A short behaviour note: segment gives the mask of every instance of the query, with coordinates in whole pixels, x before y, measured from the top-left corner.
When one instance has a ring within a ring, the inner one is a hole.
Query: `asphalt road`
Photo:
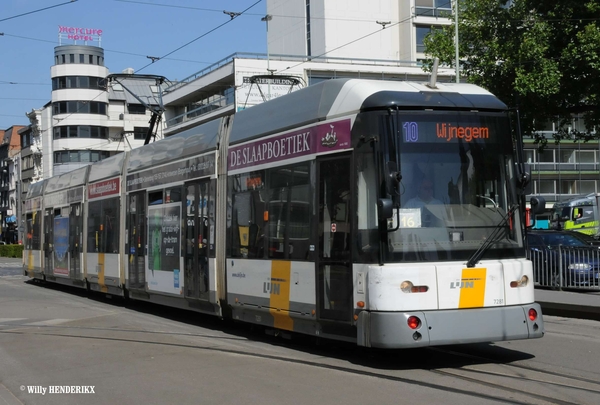
[[[31,282],[7,267],[0,267],[0,404],[112,404],[116,403],[155,404],[322,404],[391,404],[398,405],[419,403],[444,404],[600,404],[600,322],[546,316],[546,334],[543,339],[410,350],[383,351],[358,348],[352,345],[303,338],[288,340],[266,335],[260,330],[193,313],[138,303],[130,304],[58,286],[46,286]],[[78,389],[87,393],[65,393]]]

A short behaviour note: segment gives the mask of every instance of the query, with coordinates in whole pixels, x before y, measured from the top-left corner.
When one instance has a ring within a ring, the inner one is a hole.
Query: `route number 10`
[[[404,130],[405,134],[405,141],[408,142],[417,142],[418,140],[418,124],[415,122],[405,122],[403,125]]]

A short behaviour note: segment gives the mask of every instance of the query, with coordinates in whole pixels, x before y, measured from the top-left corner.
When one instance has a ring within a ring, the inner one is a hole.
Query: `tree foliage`
[[[544,144],[547,140],[538,133],[548,122],[559,122],[561,128],[554,137],[557,143],[560,139],[588,140],[600,138],[600,0],[458,0],[459,49],[461,77],[487,89],[508,105],[519,108],[523,133],[531,135]],[[452,24],[431,32],[425,39],[426,53],[429,58],[427,65],[431,68],[433,58],[438,57],[442,65],[455,66],[455,37],[454,16],[451,16]],[[585,126],[579,131],[569,130],[574,113],[582,116]]]

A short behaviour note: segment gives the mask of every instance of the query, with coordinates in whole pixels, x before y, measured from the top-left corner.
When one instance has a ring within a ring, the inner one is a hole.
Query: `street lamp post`
[[[267,42],[267,70],[271,76],[273,73],[270,68],[270,63],[269,46],[268,29],[269,23],[272,19],[272,15],[268,14],[267,14],[260,20],[266,22]],[[270,100],[271,98],[270,85],[271,81],[269,77],[268,82],[268,94],[267,99]]]

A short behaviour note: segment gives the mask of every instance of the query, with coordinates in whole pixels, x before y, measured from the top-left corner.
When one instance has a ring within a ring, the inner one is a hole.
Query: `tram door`
[[[318,193],[319,209],[318,216],[319,226],[318,230],[317,279],[317,294],[318,316],[321,319],[350,322],[353,314],[352,294],[351,235],[352,202],[350,191],[350,177],[352,172],[350,162],[350,158],[347,156],[342,158],[334,158],[322,159],[318,161]]]
[[[45,210],[44,215],[44,241],[43,245],[44,253],[44,271],[45,275],[53,275],[53,245],[54,241],[53,230],[53,223],[54,217],[52,208],[50,208]]]
[[[186,298],[202,299],[209,300],[208,292],[209,272],[208,266],[209,248],[208,218],[209,186],[210,180],[198,182],[188,183],[186,187],[185,213],[186,217],[184,233],[185,234],[184,257],[185,265],[184,269],[185,287],[185,294]]]
[[[82,222],[83,218],[81,214],[81,203],[76,203],[70,205],[69,222],[69,236],[70,270],[70,278],[75,279],[80,279],[81,273],[81,242],[82,238],[81,234],[82,228]]]
[[[130,194],[128,200],[128,236],[127,238],[129,251],[128,268],[128,276],[129,288],[136,288],[141,289],[145,288],[145,259],[146,237],[146,196],[145,192],[137,192],[139,193]]]

